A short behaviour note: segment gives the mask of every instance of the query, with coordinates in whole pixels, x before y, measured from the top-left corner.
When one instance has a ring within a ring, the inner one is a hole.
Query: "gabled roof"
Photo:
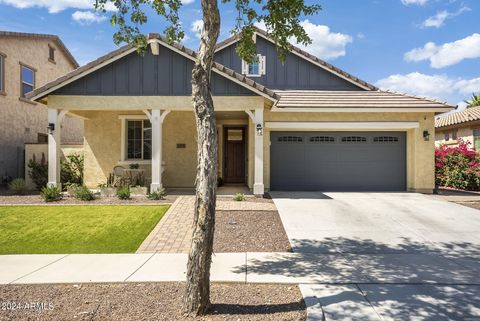
[[[279,101],[274,105],[278,108],[315,108],[319,109],[338,108],[367,108],[371,109],[382,108],[392,108],[399,109],[420,108],[437,110],[442,109],[449,110],[454,107],[443,102],[387,91],[314,91],[310,90],[306,91],[292,90],[286,91],[275,91],[280,97]]]
[[[70,61],[74,67],[74,68],[78,68],[79,64],[78,63],[70,52],[58,36],[49,34],[24,33],[18,32],[0,31],[0,37],[20,37],[27,38],[46,39],[54,41],[65,54],[66,56]]]
[[[46,96],[53,91],[89,74],[94,71],[125,56],[137,50],[133,45],[129,44],[121,47],[85,65],[34,90],[26,95],[27,99],[38,100]],[[273,91],[258,83],[220,64],[215,62],[213,66],[212,70],[222,76],[238,83],[244,87],[275,102],[278,98]],[[153,42],[157,41],[166,47],[175,51],[192,60],[196,60],[196,53],[192,50],[178,43],[169,44],[166,38],[156,33],[150,33],[148,36],[149,42]]]
[[[366,90],[378,90],[377,87],[346,72],[339,68],[334,66],[319,58],[303,50],[296,46],[292,45],[292,53],[342,78]],[[216,51],[219,51],[226,47],[227,47],[239,41],[239,35],[235,35],[217,44]],[[275,41],[269,36],[267,32],[263,30],[256,27],[255,34],[260,36],[265,39],[273,43]]]
[[[435,128],[439,128],[456,125],[480,120],[480,107],[471,107],[461,111],[438,117],[435,121]]]

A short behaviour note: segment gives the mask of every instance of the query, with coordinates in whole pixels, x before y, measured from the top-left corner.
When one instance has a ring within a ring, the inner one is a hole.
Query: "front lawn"
[[[58,253],[130,253],[135,252],[142,242],[163,216],[170,206],[164,205],[159,206],[12,206],[0,207],[0,254],[35,254]]]

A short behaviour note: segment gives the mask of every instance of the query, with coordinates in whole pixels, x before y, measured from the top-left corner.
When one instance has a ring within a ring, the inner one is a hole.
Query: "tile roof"
[[[369,89],[370,90],[377,90],[379,89],[375,86],[348,73],[307,52],[293,45],[292,46],[292,50],[301,56],[318,64],[322,66],[326,69],[338,74],[361,86]],[[234,43],[239,40],[239,35],[235,35],[217,44],[216,48],[219,50]],[[256,28],[256,33],[262,36],[273,43],[275,41],[269,36],[267,32],[262,29]]]
[[[134,48],[133,45],[129,44],[121,47],[73,71],[42,86],[27,94],[27,98],[37,97],[36,100],[48,95],[48,93],[42,96],[40,95],[53,88],[62,84],[75,77],[87,72],[91,69],[121,54]],[[231,77],[253,89],[258,91],[266,95],[276,101],[278,97],[275,92],[256,82],[216,62],[213,64],[213,69],[218,71],[221,74]],[[166,38],[156,33],[150,33],[147,39],[156,39],[184,53],[193,59],[196,58],[196,53],[192,50],[178,43],[169,43]]]
[[[79,66],[78,62],[76,60],[61,40],[57,35],[45,34],[28,33],[14,32],[4,31],[0,31],[0,37],[22,37],[29,38],[50,39],[54,41],[55,41],[62,51],[66,54],[67,58],[71,61],[74,66],[74,68],[78,68]]]
[[[387,91],[382,91],[378,90],[372,91],[341,91],[295,90],[288,90],[286,91],[274,91],[280,98],[276,105],[279,108],[433,108],[455,108],[446,103],[434,100]]]
[[[472,121],[476,121],[480,120],[480,107],[471,107],[462,111],[456,112],[443,116],[438,117],[435,121],[435,127],[438,128],[455,125],[465,123]]]

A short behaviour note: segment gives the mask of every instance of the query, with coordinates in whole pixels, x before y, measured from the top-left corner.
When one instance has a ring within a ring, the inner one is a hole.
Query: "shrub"
[[[242,193],[237,193],[235,194],[233,199],[236,201],[245,201],[246,199],[245,195]]]
[[[124,187],[119,187],[117,190],[117,197],[122,200],[126,200],[130,199],[130,190],[129,186],[122,186]]]
[[[59,187],[53,186],[48,186],[43,188],[42,187],[41,193],[40,193],[45,202],[51,202],[60,200],[62,197],[61,191]]]
[[[79,186],[74,188],[74,194],[75,198],[84,201],[91,201],[95,199],[95,197],[92,191],[85,186]]]
[[[67,155],[65,160],[61,160],[61,181],[63,186],[66,186],[74,184],[81,185],[83,184],[84,159],[84,156],[79,154],[74,153],[74,154]]]
[[[29,175],[31,178],[37,189],[40,190],[47,185],[48,179],[48,163],[46,162],[45,155],[46,154],[42,153],[42,157],[39,163],[38,161],[37,163],[35,155],[33,155],[33,158],[29,160],[28,165],[29,171]]]
[[[14,194],[21,195],[25,193],[26,191],[26,185],[25,180],[21,178],[19,178],[12,180],[9,184],[9,190]]]
[[[163,200],[165,198],[166,194],[166,193],[164,188],[162,188],[155,191],[151,191],[153,192],[149,193],[148,198],[151,200]]]
[[[435,149],[435,161],[436,185],[469,190],[476,190],[480,189],[480,159],[475,149],[470,148],[470,142],[459,141],[458,147],[451,147],[443,145]]]

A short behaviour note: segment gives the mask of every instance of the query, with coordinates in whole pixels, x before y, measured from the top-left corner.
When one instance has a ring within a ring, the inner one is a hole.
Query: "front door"
[[[245,184],[245,163],[246,152],[245,135],[245,127],[227,127],[224,131],[224,183],[230,183]]]

